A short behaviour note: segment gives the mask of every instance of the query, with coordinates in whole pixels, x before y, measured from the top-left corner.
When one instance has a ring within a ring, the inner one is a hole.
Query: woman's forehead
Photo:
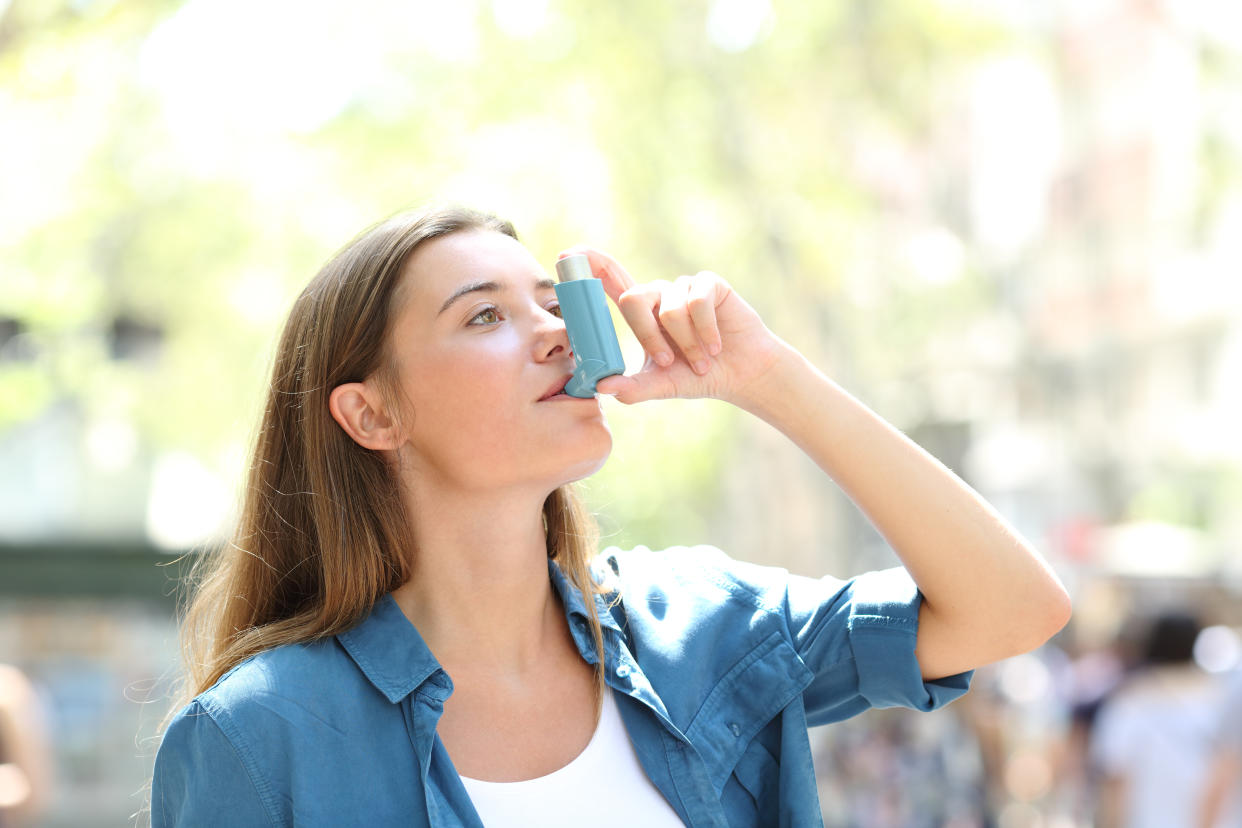
[[[524,287],[527,281],[547,279],[547,275],[529,251],[517,240],[507,235],[489,230],[466,230],[431,239],[419,246],[406,262],[402,276],[402,291],[412,303],[436,315],[445,302],[462,286],[490,280],[513,288]]]

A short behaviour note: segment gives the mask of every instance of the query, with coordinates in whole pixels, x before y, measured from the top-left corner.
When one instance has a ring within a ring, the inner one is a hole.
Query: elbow
[[[1072,615],[1071,597],[1057,579],[1051,577],[1046,584],[1042,584],[1038,590],[1027,590],[1023,594],[1011,596],[1007,622],[1004,627],[1007,632],[1002,646],[1005,651],[1003,659],[1031,652],[1045,645],[1066,627]]]
[[[1007,659],[1033,652],[1046,644],[1064,628],[1070,619],[1072,609],[1068,594],[1062,590],[1059,594],[1022,601],[1020,612],[1014,612],[1015,606],[1011,605],[1007,621],[1003,628],[1006,632],[993,634],[988,645],[988,656],[982,664]]]
[[[1052,628],[1048,636],[1049,639],[1061,631],[1069,622],[1072,616],[1073,610],[1071,597],[1064,587],[1060,586],[1057,592],[1053,608],[1049,614],[1052,624]]]
[[[1031,554],[1039,565],[1039,569],[1027,573],[1024,587],[1011,596],[1023,610],[1020,614],[1023,631],[1021,635],[1024,644],[1023,653],[1037,649],[1047,643],[1065,628],[1071,619],[1073,610],[1070,594],[1052,567],[1032,549]]]
[[[1060,583],[1055,583],[1038,603],[1038,608],[1032,612],[1030,623],[1031,641],[1028,651],[1036,649],[1049,641],[1067,625],[1072,615],[1072,603],[1069,594]]]

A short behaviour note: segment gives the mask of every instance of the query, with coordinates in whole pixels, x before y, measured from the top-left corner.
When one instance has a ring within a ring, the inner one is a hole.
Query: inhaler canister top
[[[560,259],[556,263],[556,271],[561,282],[567,282],[582,279],[594,278],[588,257],[583,254],[574,254]]]

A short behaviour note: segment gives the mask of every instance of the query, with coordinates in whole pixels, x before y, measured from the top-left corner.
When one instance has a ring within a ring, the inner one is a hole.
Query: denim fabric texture
[[[606,677],[642,766],[687,826],[813,826],[822,824],[807,727],[838,721],[872,707],[938,708],[967,692],[971,673],[924,683],[914,654],[920,594],[904,568],[875,571],[847,580],[795,576],[782,569],[742,563],[707,545],[652,551],[641,546],[631,550],[608,549],[595,560],[596,577],[612,594],[593,596],[604,626]],[[165,734],[156,759],[151,805],[152,825],[162,826],[478,826],[482,825],[435,728],[453,684],[391,596],[385,595],[356,627],[333,638],[272,649],[242,662],[177,714]],[[583,659],[597,662],[582,596],[549,561],[549,573]],[[606,825],[606,800],[591,825]]]

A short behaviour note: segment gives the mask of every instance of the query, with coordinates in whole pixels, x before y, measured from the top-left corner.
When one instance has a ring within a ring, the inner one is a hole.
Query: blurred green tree
[[[14,0],[0,19],[0,118],[6,124],[0,202],[0,315],[20,322],[22,344],[0,363],[0,432],[39,417],[51,404],[68,404],[84,423],[124,421],[139,435],[135,464],[186,451],[220,476],[237,480],[282,312],[322,260],[370,221],[437,196],[467,201],[510,217],[540,260],[551,263],[558,249],[583,240],[609,249],[642,281],[713,268],[740,289],[778,333],[851,382],[904,370],[934,332],[968,317],[986,298],[986,284],[968,277],[933,288],[902,280],[900,261],[873,306],[861,307],[842,274],[883,241],[863,237],[896,210],[855,162],[871,141],[910,148],[931,141],[958,72],[1005,37],[961,6],[897,0],[772,8],[765,2],[460,3],[360,4],[347,15],[289,4],[49,2]],[[609,543],[676,542],[699,535],[712,513],[739,419],[721,406],[667,404],[660,417],[614,408],[619,451],[587,488],[604,511]],[[660,487],[645,485],[657,463]]]

